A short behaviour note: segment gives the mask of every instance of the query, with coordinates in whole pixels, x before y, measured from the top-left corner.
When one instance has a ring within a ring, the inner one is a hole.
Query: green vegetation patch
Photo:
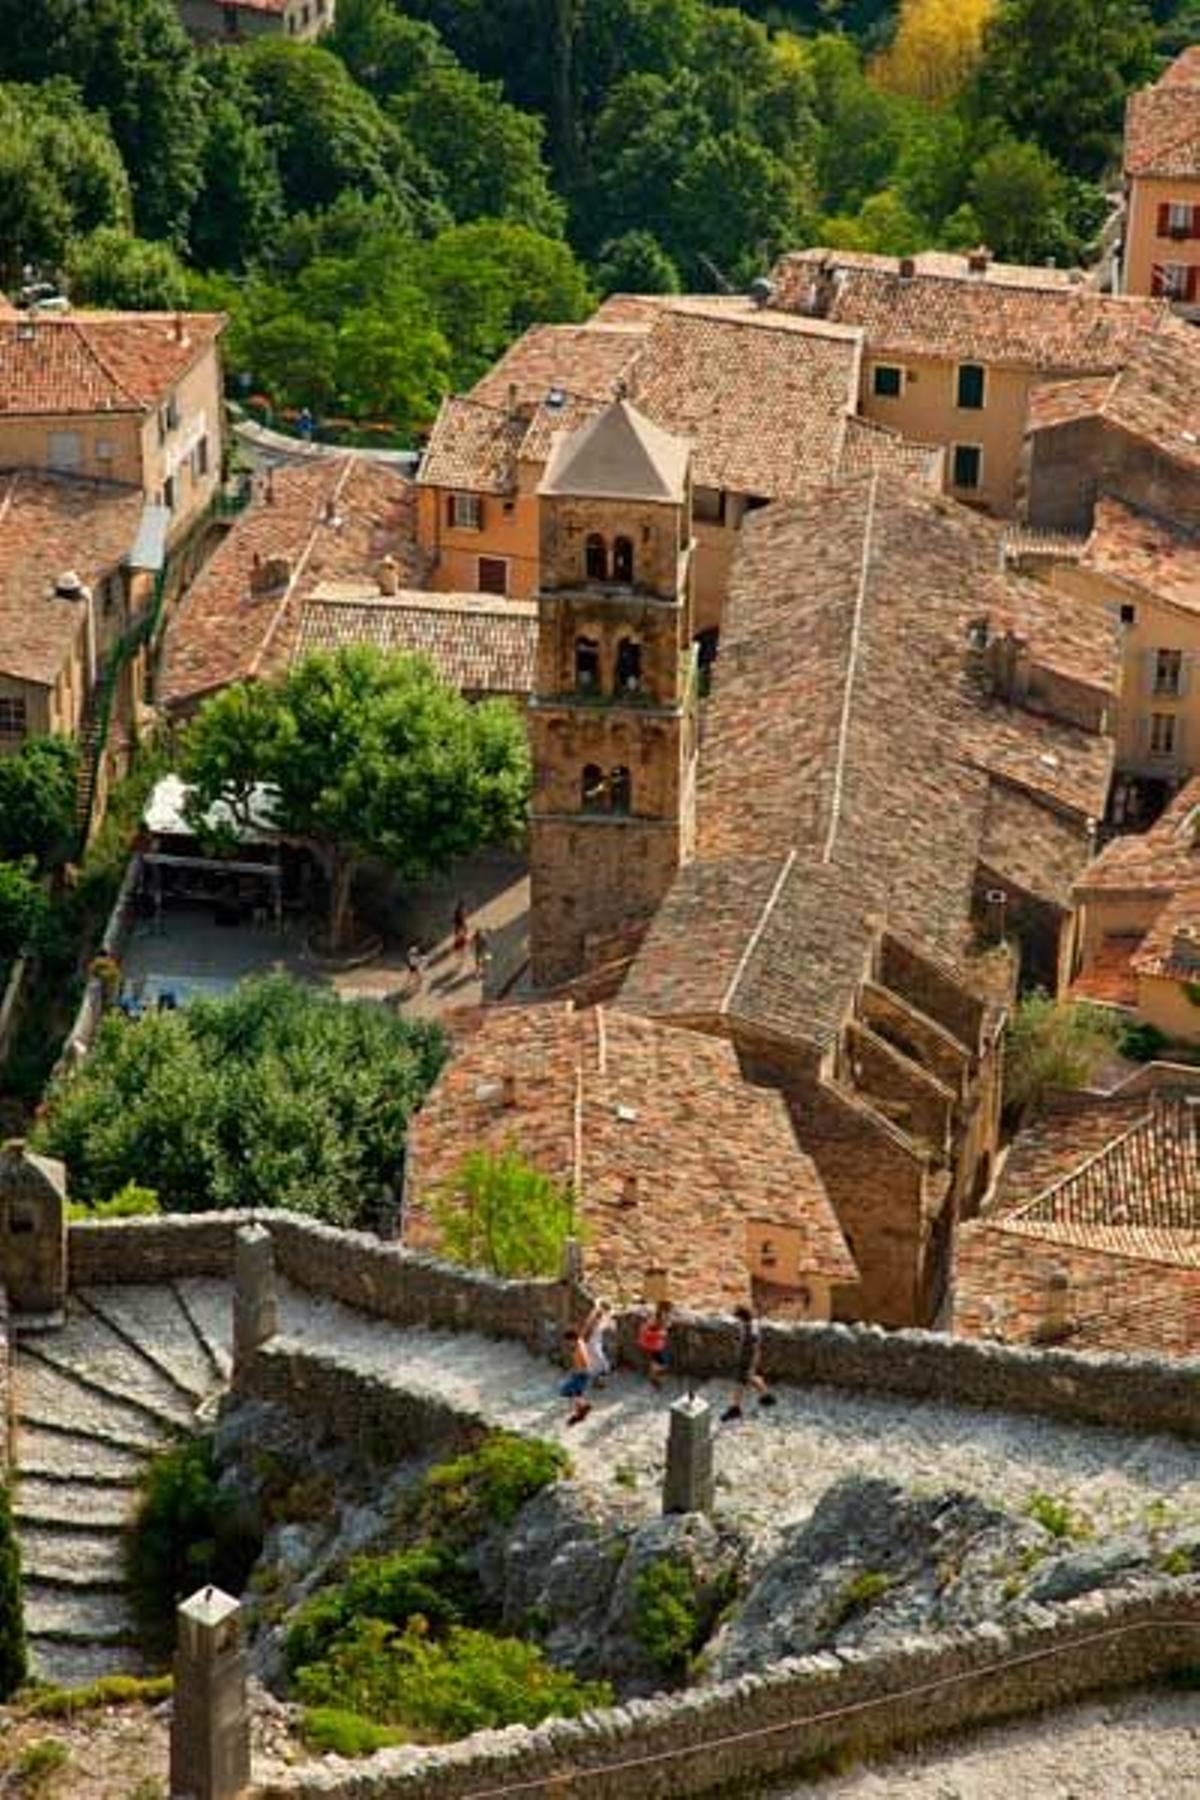
[[[1040,1492],[1034,1494],[1026,1504],[1025,1512],[1053,1536],[1059,1539],[1085,1539],[1092,1536],[1094,1528],[1089,1518],[1072,1507],[1068,1501],[1048,1493]]]
[[[103,1677],[83,1687],[71,1688],[53,1686],[35,1690],[23,1702],[23,1711],[30,1717],[55,1719],[72,1718],[86,1712],[113,1707],[155,1705],[171,1696],[174,1681],[170,1675],[146,1678],[119,1674]]]
[[[410,1502],[409,1523],[416,1531],[444,1541],[468,1541],[492,1525],[510,1526],[520,1508],[542,1490],[567,1474],[570,1464],[566,1453],[559,1445],[498,1430],[486,1436],[477,1448],[431,1469]]]

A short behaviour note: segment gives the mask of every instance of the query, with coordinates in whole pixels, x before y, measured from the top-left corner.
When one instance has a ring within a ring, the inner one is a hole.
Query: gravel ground
[[[1051,1420],[895,1400],[831,1389],[779,1388],[779,1403],[769,1414],[749,1410],[743,1424],[719,1428],[715,1456],[720,1506],[743,1526],[768,1534],[805,1517],[830,1484],[851,1474],[889,1478],[915,1490],[940,1491],[956,1486],[1017,1509],[1039,1490],[1066,1499],[1105,1533],[1144,1519],[1150,1505],[1164,1502],[1181,1521],[1200,1520],[1200,1456],[1194,1446],[1163,1436],[1141,1436]],[[622,1373],[613,1378],[583,1425],[568,1430],[555,1370],[513,1345],[473,1336],[404,1330],[290,1290],[281,1297],[284,1335],[336,1346],[341,1357],[377,1377],[388,1374],[414,1391],[426,1391],[505,1426],[563,1441],[580,1478],[608,1486],[619,1468],[652,1511],[657,1507],[670,1401],[681,1388],[654,1394],[642,1378]],[[718,1412],[728,1400],[728,1386],[710,1383],[709,1397]]]
[[[1141,1795],[1150,1800],[1200,1800],[1200,1695],[1194,1692],[1141,1691],[1066,1709],[1051,1717],[999,1727],[827,1781],[774,1787],[757,1800],[897,1800],[1128,1800]]]

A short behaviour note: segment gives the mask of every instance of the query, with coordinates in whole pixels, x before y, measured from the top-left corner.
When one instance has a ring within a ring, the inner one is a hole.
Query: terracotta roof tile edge
[[[252,680],[257,678],[264,659],[296,590],[314,548],[322,515],[319,511],[311,526],[306,543],[260,643],[248,667],[247,678]],[[352,455],[347,458],[333,489],[332,498],[335,502],[339,499],[358,458]]]
[[[757,922],[744,947],[727,989],[720,1003],[719,1015],[728,1014],[745,971],[762,937],[780,895],[798,856],[798,850],[794,845],[785,858]]]
[[[829,865],[832,861],[841,815],[845,770],[855,683],[861,640],[866,595],[874,546],[874,529],[879,477],[877,472],[871,477],[863,530],[863,539],[859,576],[847,663],[847,670],[839,732],[829,826],[821,858],[822,864]]]

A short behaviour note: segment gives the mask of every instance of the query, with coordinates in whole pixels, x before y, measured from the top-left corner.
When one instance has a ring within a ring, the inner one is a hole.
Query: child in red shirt
[[[647,1371],[652,1385],[657,1388],[661,1386],[669,1367],[668,1342],[671,1301],[661,1300],[656,1304],[654,1312],[642,1325],[638,1334],[638,1346],[647,1357]]]

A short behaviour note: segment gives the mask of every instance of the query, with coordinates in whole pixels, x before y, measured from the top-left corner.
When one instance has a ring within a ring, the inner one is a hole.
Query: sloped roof
[[[1200,534],[1104,495],[1095,505],[1093,529],[1079,556],[1080,566],[1101,576],[1140,589],[1190,613],[1200,613]]]
[[[1191,46],[1174,61],[1155,85],[1129,96],[1126,110],[1124,167],[1128,175],[1200,179],[1200,46]]]
[[[1200,886],[1200,777],[1195,777],[1182,788],[1156,822],[1147,831],[1122,835],[1112,839],[1076,882],[1076,892],[1080,896],[1101,892],[1152,893],[1168,895],[1180,888]]]
[[[811,1268],[836,1282],[854,1283],[858,1274],[820,1176],[798,1144],[782,1097],[744,1080],[731,1044],[599,1006],[580,1009],[554,1004],[493,1009],[449,1064],[410,1125],[407,1150],[411,1201],[405,1207],[405,1241],[427,1248],[437,1241],[426,1207],[431,1192],[449,1180],[468,1150],[515,1145],[525,1157],[576,1194],[586,1237],[585,1259],[590,1280],[611,1298],[640,1299],[650,1269],[669,1268],[674,1297],[687,1307],[721,1310],[750,1298],[744,1228],[755,1217],[794,1226],[807,1236]],[[516,1080],[511,1104],[505,1104],[499,1090],[506,1076]],[[628,1204],[626,1182],[636,1177],[637,1204]]]
[[[369,645],[382,651],[426,656],[443,679],[463,691],[527,697],[533,688],[536,657],[538,608],[535,602],[477,594],[408,591],[391,596],[363,592],[359,583],[325,584],[301,605],[292,661],[300,661],[314,651],[330,651],[354,645]]]
[[[1141,333],[1131,344],[1123,366],[1102,384],[1092,381],[1051,384],[1031,395],[1029,431],[1050,429],[1087,415],[1121,430],[1169,456],[1176,463],[1200,471],[1200,358],[1197,354],[1195,327],[1169,318],[1154,333]]]
[[[691,448],[690,443],[663,430],[625,399],[618,399],[574,432],[555,438],[538,492],[543,496],[558,495],[680,503],[684,499]]]
[[[0,314],[0,413],[15,415],[144,412],[164,399],[181,377],[214,342],[226,322],[221,314],[86,313],[25,315]]]

